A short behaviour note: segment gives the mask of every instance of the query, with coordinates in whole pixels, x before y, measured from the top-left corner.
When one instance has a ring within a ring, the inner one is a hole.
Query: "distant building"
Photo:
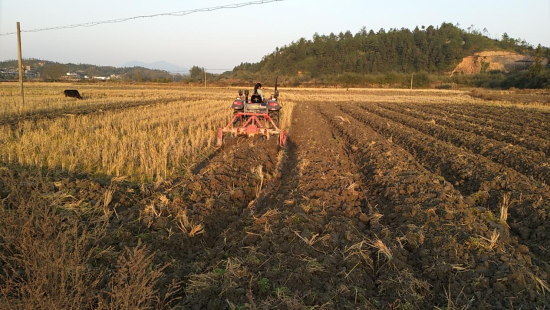
[[[79,80],[84,78],[84,75],[82,73],[78,72],[67,72],[65,77],[64,77],[65,79],[74,80]]]
[[[24,75],[29,79],[35,79],[40,77],[40,73],[35,70],[32,66],[25,66],[24,69]]]
[[[11,80],[17,80],[19,77],[19,70],[16,68],[0,68],[0,79]],[[33,67],[29,66],[24,66],[23,69],[23,76],[28,79],[36,79],[40,77],[40,73],[36,71]]]

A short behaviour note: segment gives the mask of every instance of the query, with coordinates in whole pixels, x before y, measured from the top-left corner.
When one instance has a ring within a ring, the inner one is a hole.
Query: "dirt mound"
[[[465,57],[456,67],[452,72],[451,75],[456,73],[473,74],[495,70],[506,72],[512,72],[524,70],[528,68],[533,63],[534,59],[531,55],[522,55],[514,52],[498,51],[486,51],[477,53],[471,56]],[[546,59],[544,63],[548,63]]]

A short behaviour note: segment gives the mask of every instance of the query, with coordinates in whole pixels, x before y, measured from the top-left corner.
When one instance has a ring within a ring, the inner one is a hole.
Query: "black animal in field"
[[[64,90],[64,93],[65,97],[70,97],[74,98],[83,99],[78,90]]]

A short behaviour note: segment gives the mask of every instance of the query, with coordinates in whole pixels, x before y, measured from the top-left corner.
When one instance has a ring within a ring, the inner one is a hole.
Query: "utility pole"
[[[18,66],[20,87],[21,91],[22,107],[25,105],[24,98],[23,76],[23,74],[22,55],[21,44],[20,23],[21,22],[17,22],[17,33],[18,53]]]
[[[204,75],[205,89],[207,88],[207,76],[205,68],[203,66]]]

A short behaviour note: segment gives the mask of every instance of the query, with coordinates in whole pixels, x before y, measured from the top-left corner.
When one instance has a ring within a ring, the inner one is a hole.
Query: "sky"
[[[492,38],[501,38],[505,32],[511,37],[524,39],[534,46],[541,45],[550,47],[550,0],[464,0],[460,1],[430,0],[392,0],[385,1],[355,0],[286,0],[207,12],[198,12],[182,16],[164,16],[135,19],[120,23],[101,24],[97,26],[35,32],[24,32],[29,30],[146,15],[200,9],[256,1],[252,0],[100,0],[87,1],[50,0],[0,0],[0,56],[0,60],[17,59],[17,35],[1,35],[16,31],[16,23],[20,21],[23,58],[35,58],[65,63],[81,63],[119,67],[130,61],[152,62],[163,61],[186,68],[196,65],[210,69],[230,69],[244,62],[256,63],[274,50],[302,38],[311,39],[314,33],[321,35],[349,31],[355,34],[363,27],[376,32],[380,29],[403,28],[413,29],[417,26],[438,26],[445,22],[457,25],[464,30],[471,26],[480,31],[487,29]]]

